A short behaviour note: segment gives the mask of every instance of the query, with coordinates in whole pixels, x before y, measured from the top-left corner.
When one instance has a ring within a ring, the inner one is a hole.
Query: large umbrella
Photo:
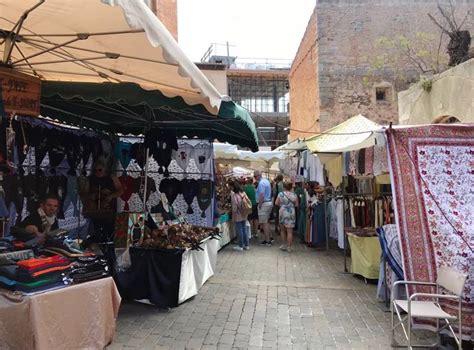
[[[51,0],[1,0],[0,5],[0,65],[41,78],[43,95],[41,102],[41,113],[72,124],[110,131],[140,133],[146,128],[157,127],[179,130],[178,134],[210,138],[216,138],[256,150],[257,140],[254,123],[248,113],[220,94],[195,65],[189,60],[163,25],[142,0],[91,0],[73,1]]]
[[[55,0],[1,0],[0,5],[0,63],[19,71],[38,76],[43,80],[86,82],[133,82],[148,90],[158,89],[165,95],[169,97],[181,96],[188,105],[201,104],[216,115],[222,98],[215,88],[191,61],[186,56],[168,31],[143,1],[129,0],[110,0],[106,1],[92,0],[71,1]]]

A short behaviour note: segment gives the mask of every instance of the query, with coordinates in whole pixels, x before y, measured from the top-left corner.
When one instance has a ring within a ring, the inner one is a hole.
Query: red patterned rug
[[[402,251],[405,279],[436,282],[438,267],[446,266],[469,275],[463,294],[463,333],[466,339],[474,339],[474,160],[474,124],[469,125],[433,125],[418,127],[395,128],[387,130],[388,153],[396,208],[396,216]],[[416,327],[428,329],[434,329],[433,324],[423,320],[417,320]],[[446,309],[455,314],[457,310],[455,305],[445,302]],[[417,292],[431,292],[426,289],[418,288]],[[416,291],[412,288],[410,294]]]

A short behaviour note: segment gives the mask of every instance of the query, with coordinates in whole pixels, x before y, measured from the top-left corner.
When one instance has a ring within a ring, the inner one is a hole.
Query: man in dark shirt
[[[40,242],[44,242],[46,238],[46,234],[59,228],[56,216],[60,203],[60,199],[58,195],[54,194],[48,194],[40,203],[38,210],[33,212],[20,223],[16,226],[25,230],[20,230],[11,233],[18,239],[24,241],[28,241],[35,238]]]

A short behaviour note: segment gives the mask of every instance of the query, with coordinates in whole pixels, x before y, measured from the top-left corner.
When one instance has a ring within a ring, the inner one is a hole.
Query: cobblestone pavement
[[[343,255],[337,251],[320,251],[298,244],[292,253],[280,251],[277,244],[272,247],[262,247],[254,244],[249,251],[235,252],[228,246],[218,254],[218,272],[205,284],[196,297],[174,309],[167,311],[136,303],[123,303],[120,311],[115,340],[107,349],[120,349],[130,347],[142,349],[355,349],[390,349],[390,314],[384,311],[384,305],[376,300],[376,286],[349,274],[343,274]]]

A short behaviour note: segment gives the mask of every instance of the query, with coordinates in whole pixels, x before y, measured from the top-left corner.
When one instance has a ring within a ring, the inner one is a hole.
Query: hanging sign
[[[3,101],[4,108],[6,113],[15,113],[19,115],[39,116],[40,110],[41,80],[37,77],[25,74],[9,69],[0,68],[0,97]]]

